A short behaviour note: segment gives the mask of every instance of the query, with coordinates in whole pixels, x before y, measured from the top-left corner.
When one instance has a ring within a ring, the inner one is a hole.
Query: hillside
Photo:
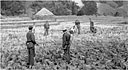
[[[128,1],[123,1],[125,2],[121,1],[99,1],[101,2],[97,2],[97,6],[98,10],[97,8],[98,14],[107,15],[113,15],[113,17],[116,13],[117,11],[119,15],[117,16],[126,16],[126,13],[128,16]],[[118,9],[122,8],[120,9],[124,11],[123,12]]]

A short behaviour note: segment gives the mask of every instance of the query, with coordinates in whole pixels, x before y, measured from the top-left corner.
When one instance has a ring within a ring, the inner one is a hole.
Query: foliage
[[[79,12],[78,10],[77,16],[81,16],[85,14],[84,13],[81,9]]]
[[[107,4],[109,2],[110,3],[114,3],[112,4],[116,3],[118,6],[119,7],[123,6],[123,1],[100,1],[98,2]],[[111,5],[110,4],[110,6],[111,6]]]
[[[12,16],[16,15],[19,15],[24,13],[25,11],[24,7],[22,3],[23,2],[17,1],[1,1],[1,9],[5,12],[2,12],[2,14],[7,15],[14,15]]]
[[[63,1],[62,0],[56,1],[44,1],[40,0],[30,1],[18,1],[12,0],[8,1],[2,0],[1,3],[1,11],[2,15],[13,16],[15,16],[23,14],[28,14],[29,16],[30,11],[28,11],[32,8],[34,10],[34,14],[33,15],[38,12],[38,11],[44,7],[51,11],[52,12],[54,13],[52,14],[59,15],[92,15],[97,13],[97,7],[96,2],[98,1],[88,1],[82,0],[82,1],[84,5],[80,10],[80,7],[77,6],[75,2],[71,0],[67,0]],[[125,2],[121,1],[99,1],[100,3],[104,3],[114,8],[115,9],[124,5],[122,4]]]
[[[53,12],[53,14],[55,14],[55,15],[70,15],[75,12],[74,11],[77,12],[77,8],[79,8],[74,4],[74,2],[71,1],[37,1],[32,4],[32,6],[31,6],[33,9],[37,9],[37,7],[39,7],[38,10],[36,12],[43,8],[44,6],[46,8],[52,12]],[[72,5],[73,3],[74,5]],[[73,8],[72,8],[73,7]],[[72,10],[73,9],[73,10]]]
[[[96,27],[98,31],[95,35],[93,35],[90,33],[89,32],[89,27],[84,27],[86,26],[82,27],[82,34],[78,36],[74,36],[71,47],[71,52],[70,50],[71,56],[71,62],[70,64],[66,64],[64,60],[62,60],[62,57],[63,51],[61,48],[61,39],[62,37],[61,32],[56,31],[56,30],[50,32],[53,32],[53,34],[48,36],[47,38],[43,37],[42,31],[36,34],[36,39],[40,45],[41,46],[36,46],[36,51],[35,64],[33,68],[34,69],[39,69],[52,70],[56,69],[63,70],[67,68],[70,70],[74,70],[73,69],[77,70],[81,69],[82,70],[89,70],[93,69],[98,70],[102,70],[115,69],[126,70],[126,68],[128,65],[128,38],[127,34],[128,32],[128,28],[127,26],[111,27],[113,28],[106,27],[100,28],[102,27]],[[26,70],[27,50],[25,44],[25,37],[26,29],[24,28],[20,29],[6,30],[2,30],[2,41],[1,48],[2,50],[0,51],[1,55],[1,59],[2,61],[0,63],[1,68],[12,69],[19,69]]]
[[[86,15],[92,15],[97,13],[97,6],[95,1],[83,1],[85,0],[82,1],[84,5],[81,10],[82,12],[83,10],[83,14]]]
[[[123,1],[114,1],[118,6],[119,7],[123,6]]]
[[[71,15],[73,12],[73,15],[77,13],[78,7],[73,1],[25,1],[27,2],[23,1],[1,1],[2,7],[1,5],[2,9],[2,14],[7,15],[14,15],[12,16],[16,15],[25,14],[26,12],[26,15],[29,11],[28,12],[29,8],[32,8],[36,14],[40,9],[42,9],[44,7],[51,11],[52,12],[56,15]]]

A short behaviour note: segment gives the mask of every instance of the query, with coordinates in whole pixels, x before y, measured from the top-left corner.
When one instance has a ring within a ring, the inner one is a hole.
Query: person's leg
[[[48,30],[48,36],[49,34],[49,28]]]
[[[77,25],[78,34],[80,34],[80,25]]]
[[[46,30],[45,28],[44,35],[45,37],[46,34]]]
[[[66,48],[65,49],[66,45],[63,45],[64,54],[63,55],[63,59],[66,60],[66,53],[67,49]]]
[[[70,45],[66,45],[68,46],[67,49],[67,61],[69,65],[70,62]]]
[[[93,27],[90,27],[90,30],[92,34],[93,32]]]
[[[46,31],[48,36],[48,29]]]
[[[95,32],[95,28],[93,26],[92,31],[94,34]]]
[[[63,60],[66,60],[66,49],[64,49]]]
[[[28,69],[30,65],[30,49],[28,49],[28,53],[27,64]]]
[[[34,46],[33,50],[34,58],[35,56],[35,48]]]
[[[34,64],[34,51],[32,47],[30,50],[30,63],[31,69]]]
[[[77,24],[77,34],[80,34],[79,26]]]

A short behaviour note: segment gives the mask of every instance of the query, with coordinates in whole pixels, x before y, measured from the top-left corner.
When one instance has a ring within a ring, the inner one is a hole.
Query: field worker
[[[89,18],[90,22],[90,30],[92,33],[96,33],[97,30],[95,29],[94,24],[94,22],[90,19],[92,18]]]
[[[73,34],[77,33],[77,28],[75,24],[72,28],[71,26],[69,33],[70,31],[70,34],[75,35]]]
[[[73,35],[75,31],[75,26],[71,27],[69,30],[70,34],[72,34]]]
[[[77,25],[78,34],[80,34],[80,24],[79,20],[76,20],[75,23],[76,27]]]
[[[46,23],[44,25],[44,30],[45,28],[44,35],[45,36],[47,36],[49,31],[50,26],[47,20]]]
[[[63,58],[67,61],[65,62],[70,63],[70,40],[71,36],[69,32],[68,33],[67,29],[63,29],[63,35],[62,40],[63,38],[62,43],[62,47],[64,51],[64,53]]]
[[[26,47],[27,45],[28,53],[28,67],[31,68],[32,68],[32,67],[34,64],[35,51],[35,47],[33,46],[38,45],[35,40],[35,37],[33,31],[32,33],[33,26],[29,26],[29,32],[27,32],[26,39],[27,37]]]
[[[74,34],[76,33],[77,27],[75,25],[69,29],[69,32],[71,36],[71,40],[70,38],[71,42],[70,48],[73,48],[74,44],[74,36],[75,38]]]

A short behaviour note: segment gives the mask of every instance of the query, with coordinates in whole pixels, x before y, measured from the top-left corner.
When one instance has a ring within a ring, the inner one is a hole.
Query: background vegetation
[[[82,1],[84,5],[81,9],[78,5],[77,7],[77,4],[73,1],[69,0],[65,1],[67,0],[63,1],[59,0],[60,1],[43,1],[39,0],[31,1],[12,1],[14,0],[8,1],[2,0],[1,3],[1,14],[4,15],[11,16],[15,16],[23,14],[27,14],[31,12],[29,11],[31,8],[34,13],[33,14],[37,13],[38,11],[44,7],[51,11],[52,12],[54,13],[52,14],[59,15],[92,15],[97,13],[97,8],[96,1],[86,1],[82,0]],[[114,2],[110,1],[112,2],[104,1],[100,1],[100,3],[105,3],[109,5],[114,8],[119,7],[123,5],[123,1],[112,1]]]

